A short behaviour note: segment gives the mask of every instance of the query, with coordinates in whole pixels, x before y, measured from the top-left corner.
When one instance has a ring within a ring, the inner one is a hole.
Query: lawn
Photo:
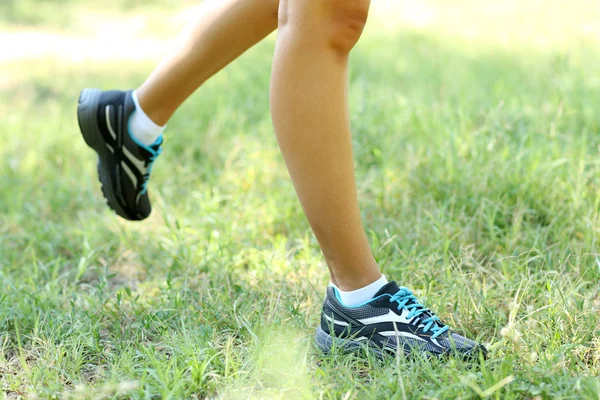
[[[269,72],[275,37],[269,38],[210,81],[185,104],[167,127],[165,153],[156,164],[149,187],[155,209],[149,221],[134,224],[120,220],[106,208],[96,176],[94,155],[80,138],[75,117],[77,94],[83,87],[126,88],[138,86],[152,69],[155,61],[18,59],[0,65],[0,398],[47,398],[400,399],[600,399],[600,5],[591,1],[510,1],[485,4],[474,0],[409,2],[380,0],[367,32],[351,58],[350,92],[356,171],[363,216],[376,258],[387,276],[412,289],[455,330],[489,345],[490,358],[474,365],[455,360],[430,360],[319,353],[312,343],[327,280],[325,264],[297,201],[273,133],[268,106]],[[23,21],[48,30],[48,17]],[[74,12],[91,1],[60,5]],[[14,30],[15,21],[3,21],[5,31]]]

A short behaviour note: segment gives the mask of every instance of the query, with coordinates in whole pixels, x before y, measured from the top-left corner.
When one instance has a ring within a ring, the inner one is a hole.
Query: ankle
[[[163,98],[157,102],[148,92],[144,85],[134,91],[136,92],[138,104],[144,112],[147,117],[157,126],[166,126],[176,108],[172,110],[169,106],[169,102]]]
[[[339,289],[347,292],[357,290],[365,287],[377,281],[382,278],[382,274],[377,267],[376,269],[372,269],[359,274],[340,274],[338,272],[332,280],[336,283],[336,285]]]
[[[337,290],[337,294],[340,300],[344,305],[349,306],[355,306],[369,301],[375,297],[375,296],[388,282],[385,276],[381,275],[378,279],[374,281],[369,284],[357,289],[349,291],[345,291],[332,284]]]
[[[382,274],[375,260],[369,247],[365,246],[355,246],[353,252],[339,252],[323,251],[328,268],[330,273],[331,279],[341,290],[350,291],[364,287],[372,283],[381,278]]]
[[[132,93],[133,100],[135,104],[135,110],[130,117],[128,125],[130,135],[140,143],[146,146],[151,146],[160,138],[166,126],[159,126],[149,117],[139,101],[139,94],[137,90]]]

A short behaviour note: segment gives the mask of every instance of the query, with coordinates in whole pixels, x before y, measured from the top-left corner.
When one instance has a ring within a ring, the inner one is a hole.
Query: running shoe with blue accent
[[[130,117],[135,110],[135,106],[131,91],[103,91],[96,89],[86,89],[81,92],[77,113],[80,130],[86,142],[98,155],[98,172],[103,194],[110,208],[114,210],[118,215],[128,220],[143,220],[151,214],[151,206],[147,188],[153,164],[162,151],[162,135],[156,142],[149,146],[144,145],[136,140],[129,132],[128,125]]]
[[[400,287],[393,281],[387,284],[368,302],[355,306],[343,305],[336,290],[333,286],[328,287],[320,324],[316,336],[316,343],[325,353],[329,353],[335,348],[345,351],[351,351],[368,348],[379,355],[400,353],[406,355],[418,352],[430,356],[456,355],[466,359],[477,359],[480,355],[486,358],[487,352],[485,347],[450,330],[434,313],[418,302],[417,298],[406,288]]]

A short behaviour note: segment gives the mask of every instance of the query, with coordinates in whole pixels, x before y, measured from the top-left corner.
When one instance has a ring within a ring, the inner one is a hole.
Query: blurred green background
[[[67,29],[76,23],[78,12],[87,11],[110,12],[119,13],[146,12],[154,8],[164,9],[184,6],[192,4],[192,1],[161,0],[107,0],[100,2],[85,0],[3,0],[0,4],[0,21],[5,24],[25,26],[50,26],[57,28]]]

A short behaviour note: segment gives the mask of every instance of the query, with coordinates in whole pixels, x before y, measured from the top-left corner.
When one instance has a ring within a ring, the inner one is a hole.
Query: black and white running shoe
[[[367,347],[380,355],[386,353],[395,354],[399,351],[407,355],[417,352],[438,356],[455,354],[463,358],[478,358],[480,354],[485,358],[487,351],[485,347],[474,342],[449,330],[448,326],[444,325],[436,315],[417,301],[416,297],[407,289],[399,286],[393,281],[387,284],[368,302],[352,307],[343,305],[340,300],[334,287],[328,287],[323,309],[320,326],[317,331],[316,342],[325,353],[329,353],[335,348],[346,351],[358,350]]]
[[[130,116],[135,110],[135,106],[131,91],[103,91],[96,89],[86,89],[81,92],[77,113],[80,130],[86,142],[98,155],[98,172],[103,194],[109,206],[120,216],[129,220],[143,220],[151,214],[151,206],[147,190],[147,186],[154,161],[161,154],[162,136],[152,145],[146,146],[139,142],[129,133],[128,124]]]

